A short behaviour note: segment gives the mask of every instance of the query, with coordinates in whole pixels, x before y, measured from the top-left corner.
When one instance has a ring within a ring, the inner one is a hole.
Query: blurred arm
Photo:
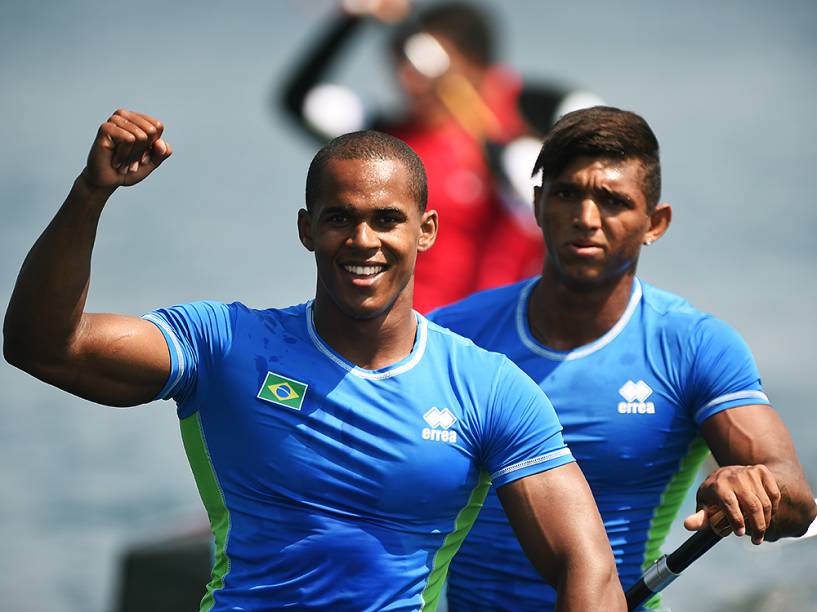
[[[614,558],[599,514],[588,486],[577,464],[572,463],[517,480],[499,488],[497,493],[524,551],[538,571],[557,591],[557,610],[626,610],[626,604],[616,570]]]
[[[170,367],[168,349],[161,332],[152,324],[141,318],[84,312],[90,277],[91,256],[100,215],[108,199],[117,187],[136,184],[149,174],[172,153],[170,145],[161,139],[163,125],[152,117],[119,110],[101,126],[90,152],[86,167],[76,180],[65,202],[30,251],[22,266],[4,320],[4,355],[8,362],[49,383],[91,400],[115,406],[135,405],[153,399],[165,383]]]
[[[720,467],[709,475],[699,488],[697,495],[698,513],[687,518],[684,525],[691,529],[698,529],[708,521],[708,517],[719,508],[723,509],[733,530],[740,535],[748,531],[754,544],[789,536],[799,536],[805,533],[817,514],[813,493],[808,485],[788,430],[775,410],[769,405],[754,405],[725,410],[710,417],[702,424],[701,431]]]
[[[328,27],[300,60],[295,68],[285,80],[281,102],[283,108],[287,114],[302,129],[321,143],[338,135],[307,116],[306,105],[307,99],[323,81],[348,42],[364,21],[362,17],[342,12]],[[328,102],[321,103],[319,98],[318,106],[324,106],[326,114],[333,111]],[[322,109],[318,108],[309,113],[320,114]],[[349,91],[347,95],[354,95]],[[362,125],[356,129],[362,129]]]

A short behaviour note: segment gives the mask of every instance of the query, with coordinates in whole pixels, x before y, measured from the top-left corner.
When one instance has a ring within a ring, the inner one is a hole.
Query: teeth
[[[355,265],[344,265],[344,269],[351,273],[361,276],[368,276],[377,274],[383,270],[383,266],[379,265],[369,265],[365,266]]]

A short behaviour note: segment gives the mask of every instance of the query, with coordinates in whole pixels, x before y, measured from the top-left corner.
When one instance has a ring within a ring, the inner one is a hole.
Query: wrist
[[[107,201],[119,185],[107,186],[100,186],[95,184],[91,181],[86,166],[75,180],[72,189],[83,200],[89,203],[96,204],[102,207]]]

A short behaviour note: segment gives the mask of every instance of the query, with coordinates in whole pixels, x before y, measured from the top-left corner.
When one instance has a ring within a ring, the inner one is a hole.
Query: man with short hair
[[[299,46],[293,67],[282,85],[281,104],[293,123],[322,143],[340,133],[367,128],[379,129],[405,141],[420,155],[428,174],[430,206],[439,212],[441,229],[435,248],[420,254],[415,273],[414,307],[422,313],[465,297],[476,291],[521,280],[537,272],[543,251],[542,238],[533,220],[527,195],[520,197],[512,187],[519,177],[528,189],[527,172],[535,156],[536,144],[560,115],[578,107],[601,103],[598,96],[555,82],[530,82],[500,61],[497,19],[486,7],[456,0],[414,6],[407,0],[369,0],[364,2],[344,0],[307,45]],[[341,69],[354,42],[371,23],[396,25],[390,35],[390,62],[403,104],[386,108],[344,84]],[[532,147],[517,139],[529,135]]]
[[[588,480],[605,523],[625,590],[660,553],[659,549],[706,453],[710,450],[720,466],[698,488],[698,512],[685,520],[688,529],[701,529],[717,509],[723,510],[737,535],[749,534],[754,543],[803,534],[817,513],[813,497],[800,466],[789,433],[765,395],[753,357],[742,338],[726,324],[693,308],[684,299],[639,280],[635,274],[641,247],[655,242],[666,232],[672,216],[669,204],[659,203],[661,184],[658,142],[648,124],[637,114],[607,107],[595,107],[564,115],[545,140],[533,172],[542,171],[542,183],[534,192],[536,214],[549,252],[540,276],[507,287],[486,291],[432,313],[429,318],[491,350],[506,354],[541,386],[554,403],[567,441]],[[527,568],[495,496],[489,494],[483,511],[451,567],[448,594],[450,610],[541,610],[554,603],[554,592]]]
[[[142,318],[85,312],[91,254],[100,213],[116,188],[140,182],[172,153],[160,122],[148,116],[119,109],[100,128],[85,167],[57,215],[33,247],[23,265],[6,315],[4,353],[9,362],[70,392],[104,404],[127,407],[163,397],[176,400],[184,446],[215,537],[215,562],[201,611],[295,608],[330,610],[433,610],[437,604],[449,563],[473,521],[492,479],[535,567],[559,592],[563,610],[622,610],[625,604],[609,546],[588,486],[562,440],[556,415],[543,392],[504,356],[484,351],[411,311],[413,272],[417,253],[433,246],[437,228],[436,212],[426,209],[426,179],[418,156],[401,140],[374,131],[335,138],[315,157],[308,172],[305,208],[298,215],[301,243],[316,256],[317,286],[314,300],[284,309],[255,310],[238,303],[199,302],[155,310]]]

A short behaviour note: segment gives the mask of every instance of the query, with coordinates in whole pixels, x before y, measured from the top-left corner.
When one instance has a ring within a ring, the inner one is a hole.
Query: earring
[[[650,246],[653,242],[653,240],[651,239],[646,239],[643,244],[646,246]]]

